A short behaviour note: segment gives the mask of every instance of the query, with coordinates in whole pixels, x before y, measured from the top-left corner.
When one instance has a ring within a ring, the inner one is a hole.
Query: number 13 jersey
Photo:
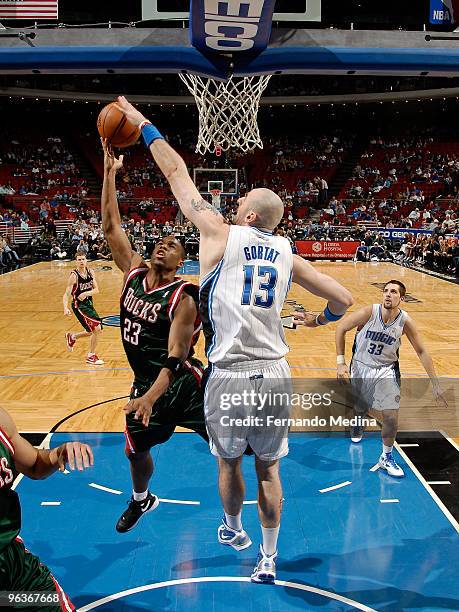
[[[405,323],[408,315],[405,310],[401,310],[395,320],[390,324],[386,325],[383,320],[382,315],[382,304],[374,304],[372,308],[372,313],[370,318],[366,324],[356,334],[354,342],[352,359],[359,362],[372,367],[388,366],[398,361],[399,357],[399,351]]]
[[[182,292],[187,293],[198,303],[198,287],[180,278],[175,278],[171,283],[152,289],[148,288],[146,278],[149,268],[144,266],[130,271],[125,283],[121,296],[120,305],[120,323],[123,346],[130,365],[134,373],[136,383],[142,385],[151,385],[158,375],[168,355],[168,346],[169,334],[175,311],[179,303]],[[193,337],[192,346],[197,340],[201,326],[199,315],[195,322],[195,331]],[[194,353],[191,347],[189,357]]]
[[[250,226],[236,226],[231,226],[224,255],[216,267],[201,280],[200,291],[200,310],[206,342],[206,352],[209,362],[223,366],[244,362],[263,360],[277,360],[283,358],[289,349],[286,343],[280,314],[292,280],[293,256],[289,241],[285,238]]]

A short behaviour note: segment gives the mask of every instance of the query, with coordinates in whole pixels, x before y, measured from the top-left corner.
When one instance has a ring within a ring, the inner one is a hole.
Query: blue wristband
[[[158,129],[149,122],[142,127],[141,132],[146,146],[150,148],[150,146],[154,140],[159,139],[165,140],[164,136],[160,133]]]
[[[323,314],[326,319],[331,322],[333,322],[337,321],[341,319],[343,315],[336,315],[331,312],[327,304],[326,308],[324,310]]]

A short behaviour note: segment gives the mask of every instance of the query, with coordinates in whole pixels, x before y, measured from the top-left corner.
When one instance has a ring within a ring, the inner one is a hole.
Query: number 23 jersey
[[[366,324],[356,334],[353,349],[353,355],[352,360],[362,363],[372,367],[388,366],[397,362],[399,358],[399,350],[406,320],[408,315],[405,311],[400,309],[399,313],[395,320],[389,325],[385,324],[382,317],[382,304],[374,304],[372,308],[372,313],[370,318]]]
[[[168,355],[169,334],[175,311],[180,301],[183,292],[192,296],[198,307],[198,287],[180,278],[175,278],[171,283],[152,289],[148,289],[146,277],[150,268],[144,267],[132,269],[127,278],[121,295],[120,306],[120,323],[123,346],[130,365],[135,375],[135,383],[151,385],[158,375]],[[192,347],[198,338],[201,327],[199,315],[195,322],[195,328],[192,343]],[[191,347],[189,357],[194,352]]]

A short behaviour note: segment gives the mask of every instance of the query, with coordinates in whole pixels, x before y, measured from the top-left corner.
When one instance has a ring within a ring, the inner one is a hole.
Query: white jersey
[[[231,226],[224,255],[218,265],[202,279],[200,287],[200,309],[206,342],[206,352],[209,362],[226,366],[246,362],[261,360],[277,360],[283,358],[288,351],[280,315],[292,279],[293,257],[289,241],[283,237],[248,226]]]
[[[405,323],[408,315],[405,311],[401,310],[395,320],[387,326],[382,319],[382,304],[374,304],[372,308],[372,314],[368,321],[356,335],[354,343],[352,360],[359,362],[371,367],[389,366],[398,362],[400,345]]]

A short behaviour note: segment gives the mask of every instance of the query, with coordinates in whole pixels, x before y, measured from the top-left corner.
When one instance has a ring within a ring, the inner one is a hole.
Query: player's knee
[[[256,473],[259,481],[266,480],[271,480],[275,479],[278,475],[279,467],[279,460],[268,461],[264,461],[257,457],[256,456],[255,463]]]
[[[129,449],[128,448],[124,451],[129,461],[134,464],[142,463],[147,457],[149,453],[148,451],[144,452],[133,452]]]
[[[397,416],[389,415],[383,417],[383,425],[385,430],[388,431],[392,432],[396,432],[398,427],[398,420]]]
[[[218,459],[219,470],[221,471],[232,472],[236,471],[240,468],[242,457],[238,457],[233,459],[229,459],[220,457]]]

